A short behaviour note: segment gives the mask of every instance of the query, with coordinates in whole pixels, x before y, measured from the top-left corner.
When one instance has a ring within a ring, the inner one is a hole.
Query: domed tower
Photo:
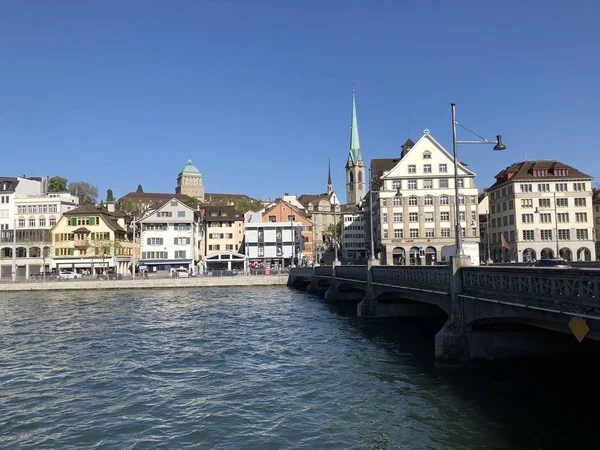
[[[201,172],[193,165],[192,160],[188,160],[186,165],[178,175],[176,191],[177,194],[183,194],[197,198],[200,202],[204,202],[204,190]]]

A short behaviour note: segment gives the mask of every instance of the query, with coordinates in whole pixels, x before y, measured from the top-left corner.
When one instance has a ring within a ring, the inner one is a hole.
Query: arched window
[[[449,197],[445,195],[442,195],[440,198],[440,205],[448,205],[449,203]]]
[[[362,183],[363,179],[363,176],[362,171],[359,171],[358,174],[358,182],[361,183]]]
[[[431,159],[431,152],[427,150],[423,152],[423,159]]]
[[[352,172],[349,172],[349,182],[352,183],[354,182],[354,176]]]
[[[402,206],[402,198],[400,197],[395,196],[393,199],[393,206]]]
[[[464,205],[465,203],[465,197],[463,195],[459,195],[458,200],[459,205]]]
[[[418,202],[418,200],[416,196],[412,196],[410,197],[409,198],[409,206],[417,206]]]
[[[431,196],[425,196],[424,199],[424,205],[428,206],[433,205],[433,197]]]

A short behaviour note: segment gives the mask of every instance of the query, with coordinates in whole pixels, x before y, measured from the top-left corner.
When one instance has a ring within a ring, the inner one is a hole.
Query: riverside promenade
[[[190,288],[213,287],[256,286],[263,286],[286,285],[288,280],[288,273],[273,275],[244,275],[217,277],[167,278],[132,279],[112,280],[91,280],[37,281],[26,281],[14,283],[0,283],[0,292],[37,291],[84,290],[131,289]]]

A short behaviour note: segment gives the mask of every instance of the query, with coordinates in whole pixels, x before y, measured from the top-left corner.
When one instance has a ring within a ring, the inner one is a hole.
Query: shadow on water
[[[353,327],[364,337],[386,348],[393,356],[409,364],[436,384],[450,390],[455,395],[473,406],[491,426],[504,435],[512,448],[535,449],[563,449],[587,447],[596,440],[596,412],[600,403],[600,391],[595,357],[552,357],[497,361],[484,366],[474,366],[457,369],[439,369],[434,366],[434,336],[443,324],[431,319],[398,319],[382,321],[366,321],[356,317],[351,309],[330,306],[331,310],[348,318]],[[570,335],[564,339],[573,339]]]

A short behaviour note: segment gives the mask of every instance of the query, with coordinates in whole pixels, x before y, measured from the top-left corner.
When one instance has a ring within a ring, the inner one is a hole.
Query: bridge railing
[[[291,275],[295,276],[296,277],[305,277],[309,278],[313,276],[314,275],[314,271],[313,267],[296,267],[291,269]]]
[[[373,283],[387,284],[402,287],[404,286],[446,292],[450,292],[450,268],[447,266],[372,266],[373,276]]]
[[[332,277],[332,266],[318,266],[314,268],[315,272],[315,276],[326,277]]]
[[[600,278],[595,271],[580,269],[567,269],[508,267],[461,267],[463,293],[470,295],[508,301],[523,304],[536,304],[572,312],[585,313],[597,315],[600,311]]]
[[[359,281],[366,282],[367,278],[368,271],[367,266],[351,265],[344,266],[337,266],[335,270],[335,274],[336,278],[342,278]]]

